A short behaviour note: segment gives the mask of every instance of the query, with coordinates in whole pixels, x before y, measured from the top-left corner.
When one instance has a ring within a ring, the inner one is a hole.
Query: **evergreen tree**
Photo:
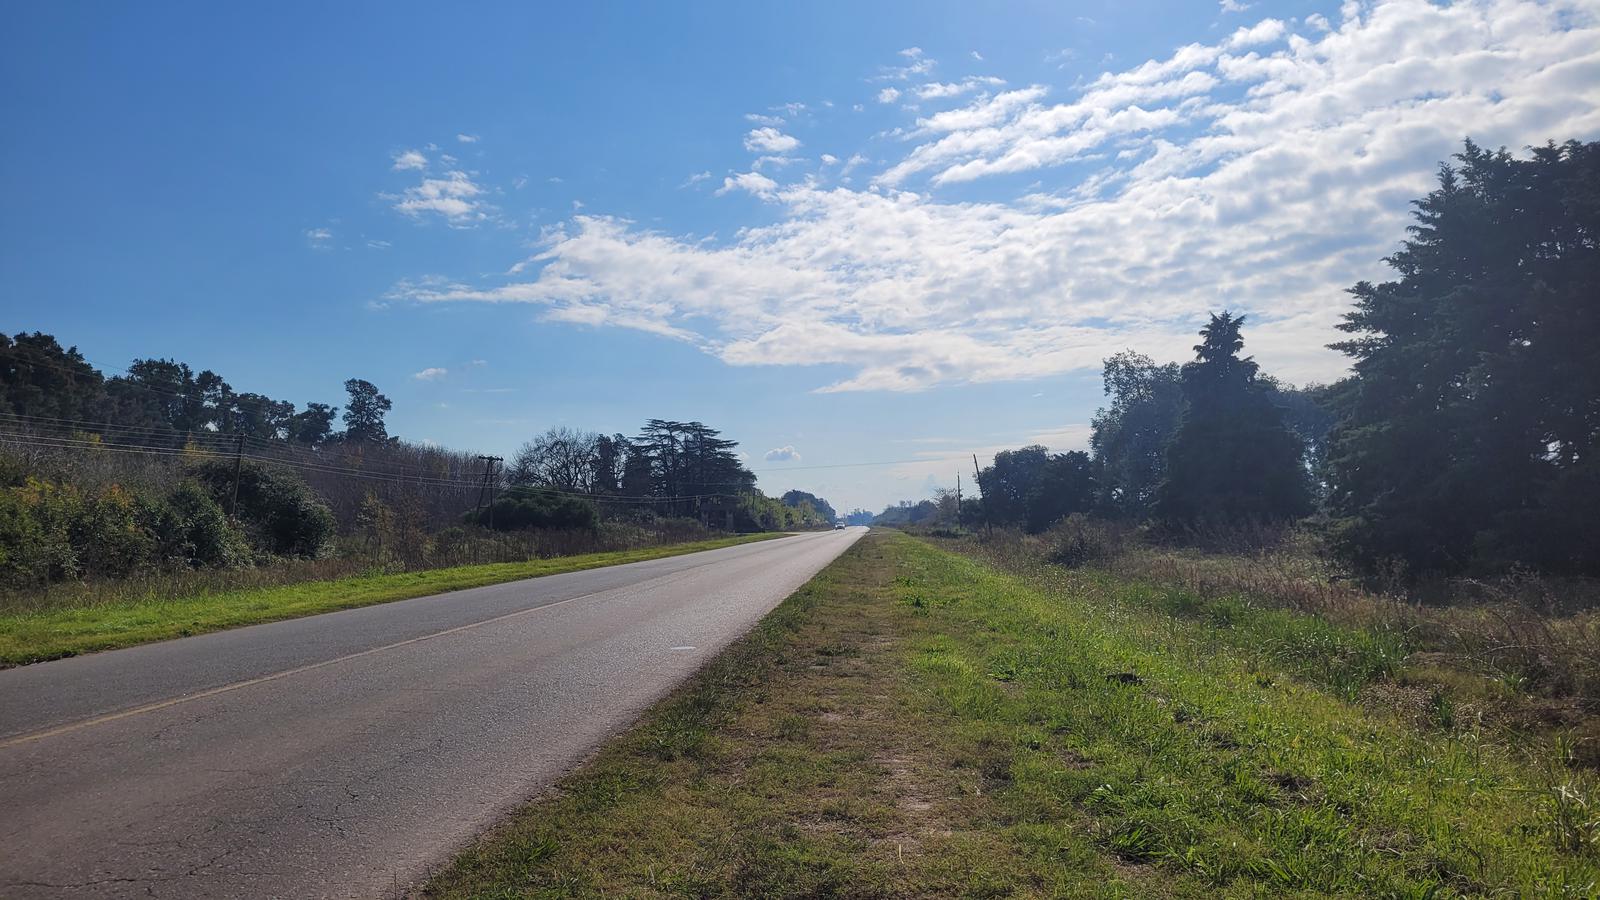
[[[1354,358],[1355,377],[1338,389],[1344,418],[1331,437],[1329,456],[1330,503],[1337,540],[1352,560],[1372,567],[1400,559],[1414,572],[1497,570],[1517,563],[1557,572],[1600,574],[1600,544],[1593,518],[1600,505],[1600,274],[1600,143],[1546,145],[1524,161],[1468,143],[1453,167],[1441,166],[1438,188],[1418,202],[1410,239],[1387,262],[1401,276],[1394,282],[1355,285],[1356,308],[1340,327],[1353,337],[1335,346]]]
[[[1200,331],[1203,341],[1195,347],[1197,360],[1182,366],[1183,418],[1167,449],[1165,477],[1157,490],[1154,503],[1157,518],[1170,527],[1185,528],[1276,521],[1302,516],[1310,511],[1310,497],[1301,441],[1286,427],[1252,358],[1241,358],[1243,317],[1222,312]]]
[[[349,379],[344,383],[349,398],[343,417],[345,426],[344,441],[355,443],[388,441],[388,437],[383,416],[393,407],[390,399],[380,393],[377,387],[370,382],[360,379]]]

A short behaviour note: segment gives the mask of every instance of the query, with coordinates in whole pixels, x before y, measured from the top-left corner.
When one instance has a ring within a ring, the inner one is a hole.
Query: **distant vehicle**
[[[842,523],[837,523],[833,526],[835,530],[842,530],[846,528],[846,525]]]

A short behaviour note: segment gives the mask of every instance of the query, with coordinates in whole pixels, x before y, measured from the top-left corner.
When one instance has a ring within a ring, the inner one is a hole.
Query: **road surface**
[[[450,593],[0,671],[0,897],[368,897],[403,892],[500,816],[543,789],[747,629],[865,533],[853,528]]]

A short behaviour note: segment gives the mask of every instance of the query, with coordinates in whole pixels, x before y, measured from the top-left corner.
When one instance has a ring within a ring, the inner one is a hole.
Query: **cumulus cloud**
[[[480,140],[479,136],[475,134],[458,133],[456,136],[458,142],[467,144],[476,143]]]
[[[893,103],[901,96],[901,91],[892,87],[885,87],[878,92],[877,97],[877,101],[884,104]]]
[[[333,232],[329,229],[325,227],[319,227],[317,228],[307,229],[304,233],[307,240],[314,246],[322,246],[333,239]]]
[[[783,154],[798,148],[801,142],[794,137],[783,133],[774,127],[765,126],[749,131],[744,140],[745,149],[752,152],[772,154]]]
[[[416,150],[407,150],[397,154],[393,158],[392,171],[425,170],[428,164],[427,156]]]
[[[990,76],[973,76],[958,82],[930,82],[917,87],[916,94],[919,99],[926,100],[943,99],[957,97],[985,87],[1005,85],[1005,80]]]
[[[754,171],[727,177],[719,194],[742,189],[768,200],[777,214],[724,240],[664,233],[609,215],[579,215],[546,233],[526,279],[492,284],[425,282],[397,286],[390,297],[423,303],[530,303],[554,320],[641,330],[690,344],[732,365],[843,366],[848,373],[818,390],[919,390],[943,383],[1017,380],[1097,367],[1101,358],[1131,345],[1160,359],[1185,359],[1207,311],[1228,308],[1251,315],[1248,349],[1269,371],[1293,381],[1338,377],[1345,360],[1325,347],[1349,301],[1342,288],[1387,273],[1380,260],[1403,238],[1411,200],[1431,189],[1436,167],[1468,135],[1490,147],[1600,134],[1600,14],[1591,0],[1549,2],[1392,0],[1342,9],[1337,27],[1307,21],[1299,31],[1271,18],[1089,81],[1068,91],[1039,84],[972,98],[964,105],[920,118],[897,156],[874,164],[857,154],[840,169],[878,165],[872,187],[825,186],[809,176],[784,184]],[[1020,199],[1006,176],[1022,173],[1044,181]],[[943,196],[959,183],[960,199]]]
[[[423,381],[432,381],[440,379],[446,376],[448,372],[447,368],[437,367],[427,367],[415,373],[411,376],[414,380]]]
[[[772,179],[757,172],[739,173],[725,177],[723,186],[714,193],[719,197],[735,190],[742,190],[762,198],[767,199],[774,196],[778,187],[777,183]]]
[[[764,460],[770,462],[801,461],[801,456],[793,446],[786,445],[786,446],[769,450],[764,455]]]
[[[1230,13],[1242,13],[1250,8],[1252,4],[1240,2],[1237,0],[1219,0],[1220,11],[1225,14]]]
[[[382,195],[390,201],[394,209],[413,218],[421,218],[428,214],[436,214],[456,226],[468,225],[487,218],[487,212],[484,201],[485,190],[464,171],[452,170],[439,177],[424,177],[418,185],[408,188],[399,195]]]

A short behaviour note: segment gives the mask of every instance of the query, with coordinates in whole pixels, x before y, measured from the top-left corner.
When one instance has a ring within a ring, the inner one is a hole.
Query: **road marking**
[[[691,645],[687,645],[683,646],[675,646],[668,649],[675,651],[687,651],[696,649],[696,647]]]
[[[305,665],[181,696],[1,740],[0,749],[38,740],[105,723],[160,710],[183,703],[219,695],[239,689],[272,681],[358,658],[460,632],[616,590],[608,589],[524,609],[483,620]]]
[[[569,603],[628,588],[638,588],[651,583],[684,575],[721,562],[719,558],[630,585],[609,588],[507,613],[487,619],[309,664],[184,695],[0,740],[0,750],[110,722],[161,710],[187,702],[208,698],[243,688],[273,681],[354,659],[453,634]],[[782,544],[782,538],[721,549],[756,548],[764,550]]]

